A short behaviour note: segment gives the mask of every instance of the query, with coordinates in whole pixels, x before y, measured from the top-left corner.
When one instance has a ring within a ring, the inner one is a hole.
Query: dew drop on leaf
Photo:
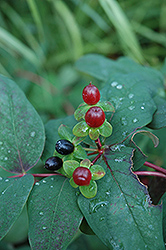
[[[128,109],[131,110],[135,109],[135,106],[129,106]]]
[[[6,157],[3,159],[6,161],[9,159]]]
[[[42,228],[45,230],[47,227],[43,226]]]
[[[126,126],[127,124],[126,118],[124,117],[122,117],[121,120],[122,125]]]
[[[5,182],[8,182],[9,180],[10,179],[6,179]]]
[[[0,181],[1,180],[4,178],[0,177]]]
[[[41,182],[46,183],[46,181],[44,180]]]
[[[0,141],[0,145],[2,145],[4,143]]]
[[[35,133],[36,135],[35,131],[32,131],[30,134],[31,137],[35,137]]]
[[[52,184],[50,187],[51,188],[53,188]]]
[[[118,89],[122,89],[123,86],[121,85],[117,85],[116,88]]]
[[[36,182],[35,185],[38,186],[40,185],[39,182]]]
[[[114,82],[111,83],[111,86],[114,87],[118,85],[118,83],[114,81]]]
[[[131,93],[128,95],[129,99],[131,99],[135,96],[133,95],[135,94]]]
[[[133,123],[136,123],[138,120],[139,119],[135,118],[133,119]]]
[[[41,215],[43,215],[43,212],[38,213]]]
[[[144,110],[146,108],[143,106],[141,106],[141,109]]]

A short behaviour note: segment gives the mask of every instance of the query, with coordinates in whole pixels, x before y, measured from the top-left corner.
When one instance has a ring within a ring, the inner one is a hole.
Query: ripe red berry
[[[56,156],[54,156],[49,158],[48,158],[45,163],[45,167],[46,169],[51,171],[60,169],[62,167],[63,163],[62,159]]]
[[[104,111],[99,107],[96,106],[92,107],[86,112],[85,116],[85,120],[86,122],[89,126],[94,128],[99,127],[104,123],[105,119],[105,115]]]
[[[75,169],[73,173],[73,179],[76,184],[80,186],[84,186],[89,185],[92,178],[92,176],[91,171],[87,168],[83,167],[79,167]]]
[[[94,85],[90,83],[90,84],[86,86],[83,90],[82,95],[84,102],[88,104],[89,105],[95,105],[100,99],[100,93],[97,87]]]

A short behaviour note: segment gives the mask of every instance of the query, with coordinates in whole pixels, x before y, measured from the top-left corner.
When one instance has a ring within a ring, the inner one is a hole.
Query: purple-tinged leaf
[[[117,249],[123,249],[132,250],[137,248],[142,250],[151,249],[156,249],[165,250],[162,233],[162,215],[160,206],[153,206],[150,202],[150,198],[146,188],[132,172],[131,170],[132,162],[133,149],[124,147],[123,147],[114,151],[107,151],[105,157],[107,161],[107,173],[102,179],[97,182],[98,188],[97,195],[92,199],[88,200],[81,196],[78,197],[78,203],[81,210],[89,225],[97,236],[110,248]],[[103,160],[99,163],[104,167],[106,167],[105,163]],[[108,169],[108,165],[112,170]]]
[[[76,190],[71,186],[68,179],[64,177],[58,176],[53,176],[44,179],[36,183],[34,188],[29,199],[28,209],[29,215],[29,236],[31,247],[36,250],[40,249],[44,249],[55,250],[65,249],[72,239],[77,231],[82,220],[83,216],[77,204]]]
[[[45,138],[44,133],[44,127],[42,122],[39,116],[33,107],[26,98],[24,94],[14,82],[6,77],[0,76],[0,132],[0,166],[4,169],[10,172],[19,173],[23,173],[27,171],[35,165],[38,161],[42,153],[44,145]]]

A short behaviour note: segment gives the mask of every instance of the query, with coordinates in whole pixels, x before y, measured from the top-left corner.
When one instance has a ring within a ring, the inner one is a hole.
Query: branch
[[[164,169],[158,166],[146,161],[144,164],[144,165],[154,169],[157,171],[158,171],[166,175],[166,169]]]
[[[166,175],[162,173],[158,172],[148,171],[134,171],[136,172],[132,172],[137,175],[148,176],[155,176],[159,177],[166,178]]]

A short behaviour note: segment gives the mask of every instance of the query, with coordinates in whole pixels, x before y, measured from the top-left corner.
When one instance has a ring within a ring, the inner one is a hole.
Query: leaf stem
[[[158,171],[166,175],[166,169],[164,169],[158,166],[146,161],[144,164],[144,165],[154,169],[157,171]]]
[[[100,158],[103,153],[104,152],[102,152],[98,154],[92,162],[91,165],[92,165]]]
[[[162,173],[158,172],[148,171],[135,171],[134,174],[146,176],[155,176],[159,177],[166,178],[166,175]]]
[[[99,138],[96,140],[95,141],[95,142],[99,150],[101,149],[102,145]]]

